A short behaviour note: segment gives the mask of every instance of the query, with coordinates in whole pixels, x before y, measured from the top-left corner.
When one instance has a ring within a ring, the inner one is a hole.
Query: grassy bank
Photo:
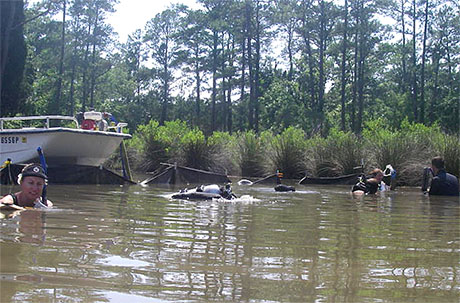
[[[200,129],[192,128],[180,121],[170,121],[161,126],[155,120],[146,125],[139,126],[132,139],[127,144],[132,168],[139,171],[153,171],[159,168],[161,162],[177,163],[185,166],[245,177],[262,177],[279,170],[284,173],[285,178],[299,179],[306,174],[313,176],[337,176],[356,172],[355,168],[363,163],[365,173],[376,167],[384,168],[389,163],[398,171],[398,184],[403,185],[416,186],[420,185],[423,168],[429,166],[432,156],[440,155],[444,157],[447,171],[460,176],[460,142],[458,136],[443,133],[438,126],[427,127],[421,124],[415,124],[404,121],[398,129],[393,129],[387,126],[379,119],[366,124],[361,136],[333,129],[329,133],[327,137],[308,137],[301,129],[290,127],[278,135],[268,131],[257,134],[251,131],[231,134],[223,132],[216,132],[207,138]]]

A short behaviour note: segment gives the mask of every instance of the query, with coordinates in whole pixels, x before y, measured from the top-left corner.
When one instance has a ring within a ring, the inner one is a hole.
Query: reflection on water
[[[298,186],[295,193],[276,193],[272,187],[234,187],[234,192],[243,198],[232,202],[171,200],[167,196],[178,189],[168,187],[68,186],[53,185],[47,191],[57,208],[49,211],[29,210],[18,213],[2,213],[1,225],[0,302],[163,302],[168,301],[323,302],[360,302],[367,301],[398,302],[417,301],[440,302],[458,302],[460,294],[460,234],[459,225],[460,211],[458,198],[432,197],[423,196],[417,189],[403,189],[377,197],[351,197],[347,187]]]

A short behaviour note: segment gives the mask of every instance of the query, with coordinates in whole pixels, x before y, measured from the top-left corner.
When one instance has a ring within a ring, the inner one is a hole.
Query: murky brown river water
[[[276,193],[271,186],[234,187],[235,194],[247,196],[232,202],[171,200],[166,196],[179,188],[128,186],[67,186],[51,185],[47,194],[55,204],[55,209],[46,211],[28,210],[18,214],[2,212],[1,224],[0,302],[7,302],[214,302],[460,302],[460,214],[458,198],[432,198],[424,196],[418,189],[400,188],[395,192],[375,197],[352,198],[348,193],[349,187],[331,186],[327,187],[296,185],[296,193]],[[2,195],[11,190],[2,185]]]

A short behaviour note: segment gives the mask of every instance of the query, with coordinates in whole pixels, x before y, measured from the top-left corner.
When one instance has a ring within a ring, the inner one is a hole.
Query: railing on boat
[[[46,116],[37,116],[17,117],[12,117],[0,118],[0,130],[4,130],[4,122],[9,121],[20,121],[41,120],[46,120],[46,123],[45,128],[49,129],[50,125],[50,120],[68,120],[72,121],[76,123],[76,126],[78,129],[79,125],[77,119],[74,117],[69,116],[53,115],[48,115]]]
[[[50,128],[50,120],[67,120],[72,121],[76,124],[76,128],[80,128],[79,125],[78,121],[75,117],[58,115],[47,115],[45,116],[38,116],[16,117],[8,117],[0,118],[0,131],[4,131],[4,122],[9,121],[19,121],[42,120],[46,120],[45,128],[48,129]],[[123,128],[127,126],[127,123],[119,123],[116,125],[111,125],[107,126],[107,130],[112,130],[110,129],[117,130],[115,131],[121,133]]]

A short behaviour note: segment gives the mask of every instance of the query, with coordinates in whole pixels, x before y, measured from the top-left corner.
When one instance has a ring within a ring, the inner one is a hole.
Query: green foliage
[[[345,132],[333,129],[327,139],[329,148],[333,157],[335,165],[342,175],[356,173],[355,168],[361,165],[361,160],[363,157],[363,148],[361,140],[354,134],[350,132]]]
[[[373,121],[366,123],[363,133],[364,142],[369,149],[369,151],[365,156],[367,165],[373,167],[381,167],[389,163],[395,166],[402,164],[407,158],[408,154],[412,151],[410,144],[406,144],[404,138],[398,133],[388,129],[381,118]]]
[[[269,152],[270,156],[269,158],[271,166],[271,171],[275,171],[278,170],[283,173],[285,178],[299,178],[303,176],[306,168],[305,161],[305,134],[303,130],[293,127],[289,127],[280,134],[274,137],[271,143],[271,148]]]
[[[233,139],[229,134],[223,133],[216,133],[207,140],[202,131],[196,128],[190,129],[185,122],[177,120],[175,121],[168,121],[162,126],[155,120],[151,120],[147,125],[139,125],[135,134],[129,142],[129,147],[138,152],[140,161],[136,165],[139,169],[152,171],[158,168],[161,162],[177,163],[182,165],[199,169],[215,171],[226,171],[231,165],[231,161],[222,162],[225,146],[230,146]]]
[[[304,116],[300,114],[304,111],[302,105],[296,102],[295,98],[298,93],[298,86],[295,82],[280,78],[275,78],[264,94],[263,98],[261,98],[262,108],[261,123],[265,129],[269,129],[277,132],[281,132],[290,126],[303,125],[303,120]]]
[[[264,174],[265,149],[261,139],[252,131],[238,133],[236,156],[236,161],[240,170],[240,175],[248,177],[253,177],[260,176]]]
[[[213,166],[213,157],[212,159],[213,152],[212,148],[210,148],[206,142],[204,135],[202,131],[197,129],[194,129],[189,131],[182,136],[180,140],[180,150],[181,160],[179,163],[185,166],[199,169],[208,170],[212,170]]]
[[[355,167],[360,166],[363,155],[363,146],[361,141],[357,136],[350,132],[344,132],[333,128],[327,138],[316,136],[308,140],[307,146],[308,162],[308,172],[311,174],[322,177],[323,176],[338,176],[347,174],[356,173]]]
[[[162,162],[181,162],[181,150],[182,146],[181,141],[182,137],[190,131],[185,122],[177,121],[167,121],[164,126],[160,126],[158,121],[152,120],[147,124],[145,125],[139,125],[137,130],[130,142],[129,146],[136,148],[141,156],[140,164],[139,167],[147,170],[154,170],[158,168]]]
[[[438,126],[428,127],[418,123],[411,123],[406,119],[402,122],[400,131],[393,131],[383,125],[381,120],[376,120],[366,124],[366,128],[363,132],[364,140],[369,152],[367,156],[367,164],[368,168],[378,167],[383,168],[390,163],[398,172],[398,183],[416,185],[421,179],[422,168],[428,165],[430,160],[435,154],[434,144],[441,133]]]
[[[156,121],[152,120],[148,124],[139,126],[132,140],[128,141],[130,153],[139,154],[137,167],[141,169],[153,170],[157,168],[160,162],[174,162],[191,167],[229,174],[230,173],[250,177],[261,177],[280,169],[286,178],[301,178],[305,173],[316,176],[337,176],[360,172],[356,170],[364,159],[364,173],[377,167],[384,169],[387,164],[391,164],[398,172],[398,184],[403,185],[419,185],[423,168],[429,166],[431,158],[437,155],[443,156],[446,162],[446,167],[449,172],[459,174],[460,143],[458,137],[444,134],[437,125],[428,127],[418,123],[403,122],[399,130],[391,130],[381,118],[367,123],[361,138],[350,132],[345,132],[332,128],[327,137],[315,136],[308,139],[302,129],[290,127],[277,135],[268,130],[258,134],[252,131],[240,132],[233,135],[226,132],[216,132],[207,139],[203,132],[197,128],[191,129],[183,122],[171,121],[162,126]]]
[[[185,134],[189,132],[190,128],[187,126],[186,122],[178,120],[173,121],[166,121],[164,126],[159,127],[159,137],[161,141],[166,145],[166,151],[168,155],[169,159],[176,160],[179,156],[179,152],[181,139]]]
[[[160,163],[168,161],[168,155],[167,151],[168,145],[164,142],[162,140],[159,123],[152,119],[147,125],[139,125],[132,139],[128,141],[128,147],[137,150],[141,158],[138,163],[133,163],[135,167],[147,171],[155,171],[160,165]]]
[[[229,174],[233,174],[240,175],[241,173],[239,169],[237,169],[238,165],[236,160],[235,153],[237,142],[237,136],[231,135],[227,132],[214,132],[207,140],[208,145],[211,150],[213,150],[213,158],[214,164],[213,171],[221,173]]]
[[[327,142],[325,138],[319,136],[315,136],[307,140],[306,145],[307,146],[306,153],[306,174],[320,177],[337,175],[339,173],[334,171],[334,167],[332,157],[329,153],[329,149],[327,147]]]
[[[393,130],[397,130],[405,118],[430,125],[435,123],[447,133],[458,133],[459,117],[459,66],[458,8],[441,2],[433,4],[431,24],[426,43],[424,86],[420,86],[421,78],[417,76],[417,96],[413,96],[412,70],[421,71],[421,59],[415,65],[407,59],[421,56],[420,49],[409,55],[396,39],[385,40],[393,34],[401,36],[400,29],[382,26],[376,17],[378,11],[353,6],[353,17],[361,35],[352,35],[353,28],[349,23],[347,41],[343,41],[343,9],[340,3],[267,2],[261,5],[235,1],[206,1],[206,10],[189,9],[182,5],[170,6],[147,22],[143,30],[135,30],[124,44],[117,42],[106,17],[114,8],[117,0],[67,1],[65,36],[62,35],[62,2],[54,3],[51,10],[45,13],[47,1],[26,4],[24,30],[27,54],[23,85],[14,83],[3,85],[1,89],[17,93],[25,86],[24,94],[3,103],[19,102],[13,115],[19,112],[30,114],[72,114],[90,107],[111,112],[128,124],[132,131],[153,119],[163,123],[169,120],[180,119],[200,128],[208,136],[218,129],[231,132],[253,130],[257,132],[267,130],[279,133],[291,126],[303,129],[306,133],[326,135],[331,128],[342,128],[342,114],[344,118],[343,130],[352,130],[359,133],[365,122],[381,118]],[[268,31],[273,26],[283,31],[283,50],[282,57],[275,57],[275,52],[257,51],[270,48],[275,39]],[[318,31],[320,21],[327,25],[327,32]],[[387,9],[394,13],[400,9],[389,4]],[[360,50],[360,59],[355,61],[356,47]],[[241,41],[251,41],[251,47],[241,45]],[[212,85],[211,95],[202,93]],[[347,59],[342,70],[341,56]],[[13,81],[12,77],[4,76],[3,81]],[[417,43],[421,43],[422,35],[416,35]],[[345,103],[342,108],[342,83]],[[63,45],[64,57],[60,60]],[[8,17],[8,10],[1,13]],[[343,50],[343,42],[349,47]],[[15,55],[21,55],[23,47]],[[351,77],[351,71],[359,72]],[[20,61],[14,68],[20,68]]]
[[[453,135],[441,134],[440,132],[434,141],[434,151],[433,155],[439,155],[444,158],[445,162],[446,171],[460,177],[460,137]]]

